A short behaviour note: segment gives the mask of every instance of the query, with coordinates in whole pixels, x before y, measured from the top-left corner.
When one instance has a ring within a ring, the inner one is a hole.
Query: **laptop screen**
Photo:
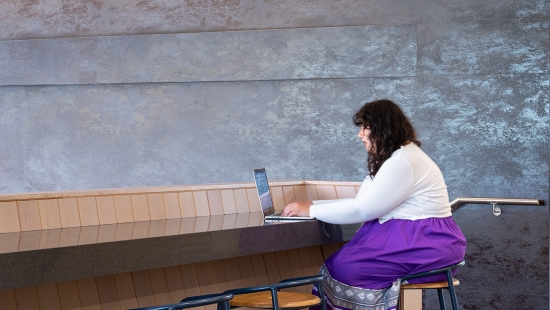
[[[261,207],[264,215],[271,215],[275,213],[275,211],[272,200],[269,187],[266,172],[264,168],[259,169],[254,169],[254,177],[259,197]]]

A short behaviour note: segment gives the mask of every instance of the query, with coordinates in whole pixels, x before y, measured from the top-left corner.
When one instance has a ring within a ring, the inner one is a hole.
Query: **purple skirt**
[[[419,220],[410,220],[394,219],[381,224],[376,220],[365,222],[349,242],[325,261],[325,265],[332,278],[350,286],[368,289],[381,289],[390,287],[395,280],[403,276],[415,273],[424,272],[453,265],[463,260],[466,248],[466,240],[460,229],[451,217],[445,218],[431,218]],[[412,283],[423,283],[445,280],[445,274],[408,281]]]
[[[414,221],[410,220],[394,219],[381,224],[376,220],[364,223],[351,240],[338,251],[329,257],[321,268],[320,273],[327,276],[327,281],[322,285],[328,310],[366,310],[395,309],[399,297],[400,285],[400,278],[406,275],[428,271],[453,265],[463,260],[466,247],[466,239],[452,218],[447,218],[431,218]],[[443,274],[408,281],[411,283],[419,283],[443,281],[447,278]],[[315,287],[313,292],[318,293]]]

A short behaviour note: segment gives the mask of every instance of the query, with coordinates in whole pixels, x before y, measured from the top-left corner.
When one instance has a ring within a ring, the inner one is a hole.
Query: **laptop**
[[[261,206],[265,220],[274,221],[308,220],[314,220],[314,217],[305,217],[283,216],[279,213],[275,214],[275,211],[271,195],[265,168],[261,168],[259,169],[254,169],[254,177],[256,185]]]

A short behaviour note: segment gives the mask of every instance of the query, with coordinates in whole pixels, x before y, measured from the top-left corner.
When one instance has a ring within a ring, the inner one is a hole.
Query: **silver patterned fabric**
[[[395,309],[399,296],[401,282],[398,280],[392,283],[391,287],[384,289],[379,289],[375,290],[371,289],[367,289],[351,286],[344,284],[332,278],[324,264],[318,273],[327,276],[327,280],[323,285],[323,292],[328,299],[326,303],[334,309],[373,310],[384,310]]]

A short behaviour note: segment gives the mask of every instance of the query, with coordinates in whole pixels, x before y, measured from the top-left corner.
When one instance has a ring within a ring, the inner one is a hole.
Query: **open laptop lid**
[[[263,214],[265,220],[312,220],[316,218],[310,217],[294,217],[282,216],[279,214],[275,214],[275,211],[271,195],[265,168],[258,169],[254,169],[254,177]]]

